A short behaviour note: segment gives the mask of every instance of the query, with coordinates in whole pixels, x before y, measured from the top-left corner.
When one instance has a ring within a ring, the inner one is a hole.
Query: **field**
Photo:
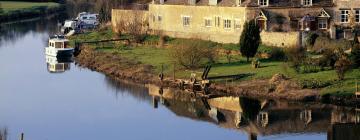
[[[50,8],[52,7],[56,7],[60,5],[58,3],[50,2],[21,2],[5,1],[0,1],[1,7],[2,8],[4,13],[7,13],[13,11],[26,9],[30,9],[36,7],[40,7],[45,6]]]
[[[232,63],[229,63],[224,55],[219,55],[216,60],[215,64],[212,64],[212,68],[209,74],[210,77],[213,76],[240,74],[248,73],[250,75],[240,80],[230,82],[240,82],[244,80],[261,79],[268,79],[277,73],[281,73],[300,83],[308,88],[317,88],[321,89],[321,94],[330,94],[344,96],[353,94],[355,91],[355,84],[357,79],[360,79],[360,69],[354,69],[346,74],[345,80],[341,81],[337,80],[337,76],[335,70],[326,70],[310,73],[297,73],[287,65],[287,62],[270,60],[271,59],[260,59],[261,67],[256,69],[251,67],[251,62],[246,62],[245,58],[239,55],[233,55]],[[107,52],[134,60],[138,61],[144,64],[149,64],[155,67],[157,73],[160,73],[163,65],[165,75],[169,76],[169,77],[173,75],[173,69],[174,65],[171,56],[169,55],[170,49],[166,48],[158,48],[153,45],[139,45],[135,47],[126,47],[120,44],[114,43],[95,44],[95,46],[98,50]],[[106,30],[106,31],[86,33],[73,37],[72,40],[96,40],[112,38],[114,35],[111,30]],[[203,70],[202,68],[190,70],[185,69],[180,66],[176,66],[176,78],[189,78],[191,73],[196,73],[199,77]],[[232,44],[225,44],[220,46],[220,50],[229,47],[233,50],[237,50],[236,45]],[[171,45],[175,42],[177,43],[186,42],[186,39],[175,39],[167,43]],[[260,50],[266,50],[267,46],[261,46]]]

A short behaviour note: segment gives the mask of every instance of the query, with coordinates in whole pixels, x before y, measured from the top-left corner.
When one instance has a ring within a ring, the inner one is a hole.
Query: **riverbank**
[[[53,14],[65,10],[65,6],[64,5],[52,2],[27,2],[7,1],[0,1],[1,10],[0,15],[0,23],[13,21],[18,20],[22,20],[26,19],[35,18],[41,16]]]
[[[314,73],[295,74],[291,69],[284,68],[285,62],[278,61],[267,59],[261,59],[261,67],[256,69],[252,68],[250,63],[245,61],[234,49],[232,56],[232,62],[228,64],[224,55],[220,55],[214,64],[212,69],[209,74],[211,76],[217,76],[233,74],[240,74],[249,73],[249,75],[239,79],[229,79],[213,81],[211,87],[212,95],[223,96],[246,96],[256,98],[281,99],[300,101],[323,101],[328,103],[354,105],[358,102],[351,93],[354,87],[352,78],[359,77],[359,70],[354,70],[348,74],[345,81],[337,81],[335,72],[332,70]],[[147,39],[144,44],[136,44],[131,47],[125,46],[121,43],[109,43],[86,46],[78,57],[77,62],[81,65],[106,74],[111,77],[115,77],[123,79],[129,79],[136,82],[146,83],[150,83],[162,86],[177,87],[177,83],[173,79],[173,62],[168,53],[172,45],[187,41],[182,39],[174,39],[166,43],[165,47],[160,48],[150,42],[157,39]],[[71,40],[99,40],[103,39],[116,38],[110,29],[98,32],[92,32],[79,35],[71,38]],[[195,73],[201,75],[203,68],[189,70],[176,66],[175,72],[176,79],[189,79],[191,73]],[[166,78],[162,84],[157,77],[163,67],[163,72]],[[232,47],[230,43],[219,47],[220,51],[228,47]],[[280,72],[280,78],[273,77]],[[338,87],[344,85],[342,89]],[[325,91],[335,91],[326,93]],[[261,48],[262,51],[267,49]],[[342,93],[340,91],[347,91]]]

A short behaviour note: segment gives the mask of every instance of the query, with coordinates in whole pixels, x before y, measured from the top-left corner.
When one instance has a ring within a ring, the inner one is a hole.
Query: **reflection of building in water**
[[[149,94],[155,98],[165,100],[165,106],[179,116],[183,116],[197,120],[205,121],[217,124],[221,127],[242,131],[248,133],[250,139],[257,139],[257,136],[263,136],[283,134],[318,133],[328,133],[329,138],[337,140],[344,129],[349,129],[346,133],[352,133],[347,135],[346,139],[356,138],[359,139],[360,130],[359,129],[360,112],[352,108],[348,109],[331,105],[315,104],[309,104],[292,102],[250,99],[241,97],[223,97],[207,99],[196,98],[187,93],[185,94],[180,91],[167,89],[163,89],[149,85]]]
[[[70,70],[70,66],[73,61],[73,58],[71,57],[58,58],[53,56],[50,56],[46,55],[47,70],[51,73],[59,73],[64,72],[68,70]]]

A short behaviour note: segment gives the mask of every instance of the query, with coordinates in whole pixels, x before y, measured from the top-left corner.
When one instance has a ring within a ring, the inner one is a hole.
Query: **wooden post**
[[[356,79],[356,93],[360,92],[358,90],[358,81]]]
[[[21,133],[20,140],[24,140],[24,133]]]
[[[176,65],[174,61],[173,66],[173,79],[175,82],[175,73]]]

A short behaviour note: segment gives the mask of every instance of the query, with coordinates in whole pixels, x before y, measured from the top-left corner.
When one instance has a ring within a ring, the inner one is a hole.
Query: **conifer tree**
[[[247,58],[247,62],[249,62],[249,58],[252,57],[254,57],[256,54],[261,41],[260,32],[260,28],[255,22],[255,20],[251,20],[250,22],[246,22],[244,25],[242,35],[241,33],[239,44],[241,55]]]

